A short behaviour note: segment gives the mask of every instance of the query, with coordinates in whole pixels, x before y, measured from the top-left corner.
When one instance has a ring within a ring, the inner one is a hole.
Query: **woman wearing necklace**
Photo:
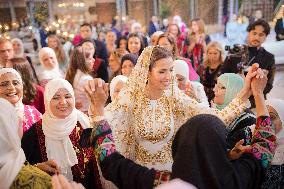
[[[144,49],[125,86],[114,101],[106,107],[105,116],[106,120],[110,123],[114,132],[114,138],[117,150],[126,157],[141,165],[159,170],[164,170],[171,171],[172,163],[171,148],[172,142],[177,130],[188,119],[195,115],[203,113],[218,115],[227,125],[238,116],[245,108],[250,89],[249,84],[252,74],[248,74],[246,85],[238,95],[226,108],[221,111],[215,109],[211,109],[205,104],[197,102],[186,95],[178,89],[173,71],[173,60],[171,52],[164,48],[157,46],[152,46]]]

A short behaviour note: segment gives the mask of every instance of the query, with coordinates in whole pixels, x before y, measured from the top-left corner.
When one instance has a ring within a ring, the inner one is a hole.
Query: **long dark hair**
[[[76,48],[72,51],[70,59],[70,63],[66,73],[66,77],[65,79],[73,86],[74,79],[76,74],[77,70],[78,69],[84,73],[89,73],[90,71],[86,64],[86,61],[84,52],[83,52],[77,48]]]
[[[36,96],[36,93],[35,80],[32,73],[33,73],[29,63],[26,58],[13,58],[10,60],[12,64],[14,69],[19,72],[22,78],[23,82],[23,102],[24,104],[28,104],[34,100]]]
[[[130,52],[128,46],[129,39],[133,37],[137,37],[140,41],[141,46],[139,52],[139,57],[142,52],[145,46],[145,45],[141,36],[137,33],[132,33],[130,34],[129,34],[127,42],[127,46],[126,49],[129,53]]]

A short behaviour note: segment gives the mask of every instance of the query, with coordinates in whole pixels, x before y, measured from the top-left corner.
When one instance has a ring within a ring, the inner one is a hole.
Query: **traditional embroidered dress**
[[[105,114],[107,120],[110,124],[114,133],[115,144],[118,152],[136,162],[149,168],[154,168],[157,170],[166,170],[171,171],[172,164],[171,145],[176,132],[183,123],[192,116],[203,113],[214,114],[218,116],[227,124],[234,120],[245,108],[245,103],[238,98],[234,99],[228,106],[221,111],[215,109],[211,109],[206,105],[198,102],[187,96],[177,88],[176,82],[174,76],[172,76],[170,89],[165,91],[161,98],[154,100],[147,98],[144,92],[145,87],[147,82],[147,78],[152,52],[155,47],[146,47],[142,53],[125,86],[120,93],[118,99],[113,102],[106,107]]]
[[[275,109],[282,123],[282,128],[276,134],[276,147],[274,155],[271,164],[271,166],[267,168],[265,176],[263,180],[262,189],[282,189],[284,185],[284,100],[276,99],[270,99],[266,101],[266,105],[267,104]]]
[[[88,117],[74,107],[71,113],[63,119],[57,118],[50,109],[50,101],[59,89],[63,88],[66,89],[75,101],[73,88],[69,82],[63,79],[53,79],[47,84],[44,96],[45,98],[45,107],[46,111],[42,119],[42,124],[40,121],[32,127],[29,131],[24,134],[22,141],[22,147],[24,150],[28,161],[33,164],[46,161],[51,159],[55,161],[61,170],[61,173],[69,179],[83,184],[87,189],[91,188],[94,189],[101,188],[96,160],[91,148],[80,148],[79,143],[80,137],[83,130],[90,127],[90,123]]]
[[[24,112],[23,127],[23,131],[26,132],[32,125],[40,120],[41,120],[42,115],[35,107],[28,105],[24,105]]]

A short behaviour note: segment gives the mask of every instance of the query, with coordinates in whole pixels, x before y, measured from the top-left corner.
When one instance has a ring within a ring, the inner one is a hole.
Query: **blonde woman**
[[[220,43],[219,43],[215,41],[210,43],[209,43],[206,50],[205,58],[203,64],[200,68],[199,71],[199,75],[205,91],[209,102],[214,99],[214,93],[213,89],[217,81],[217,79],[221,74],[221,67],[223,63],[224,58],[224,53]]]

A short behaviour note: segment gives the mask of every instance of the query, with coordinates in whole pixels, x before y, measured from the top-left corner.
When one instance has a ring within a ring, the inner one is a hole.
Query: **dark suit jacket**
[[[273,87],[273,83],[275,74],[275,68],[276,70],[275,64],[275,60],[274,55],[265,50],[263,47],[260,47],[257,52],[254,59],[250,64],[251,65],[254,63],[258,63],[260,67],[260,68],[265,69],[269,71],[268,76],[267,75],[268,79],[266,86],[264,90],[264,94],[266,97],[266,94],[270,92]],[[229,59],[226,56],[222,69],[221,73],[238,73],[237,64],[239,61],[240,63],[240,58],[237,58],[233,57]],[[250,99],[252,106],[253,108],[254,106],[254,101],[252,96]],[[249,60],[251,60],[253,56],[251,55],[250,54]],[[249,50],[250,52],[250,47]]]
[[[278,35],[280,35],[278,34],[284,35],[284,31],[283,18],[279,18],[281,19],[278,19],[275,26],[276,38],[277,41],[284,40],[283,37],[281,40]]]

